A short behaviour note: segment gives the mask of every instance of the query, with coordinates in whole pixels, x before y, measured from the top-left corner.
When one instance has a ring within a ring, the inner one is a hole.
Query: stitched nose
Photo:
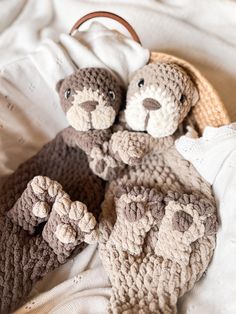
[[[150,110],[157,110],[161,108],[161,107],[160,103],[152,98],[145,98],[143,101],[143,105],[145,109]]]
[[[87,112],[91,112],[95,110],[97,105],[98,105],[98,102],[96,101],[86,101],[82,103],[81,102],[80,107],[83,109]]]

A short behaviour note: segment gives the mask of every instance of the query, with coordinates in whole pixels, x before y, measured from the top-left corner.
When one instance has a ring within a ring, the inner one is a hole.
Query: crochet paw
[[[158,226],[160,223],[164,214],[164,208],[163,195],[156,190],[138,186],[130,187],[129,186],[117,189],[116,193],[115,204],[117,217],[110,239],[115,245],[123,250],[128,251],[132,254],[137,255],[142,252],[145,238],[147,234],[154,226]]]
[[[177,261],[179,263],[188,264],[192,249],[191,244],[205,236],[210,236],[215,234],[217,229],[217,219],[215,207],[208,200],[200,198],[191,194],[185,194],[181,195],[174,192],[169,192],[165,199],[166,206],[165,207],[165,215],[160,226],[158,233],[158,240],[155,247],[156,254],[159,254],[166,258]]]
[[[62,190],[61,186],[58,182],[54,181],[47,177],[41,176],[36,176],[28,183],[27,187],[20,197],[14,205],[12,209],[8,213],[8,217],[15,223],[21,226],[24,230],[28,230],[31,234],[35,232],[36,226],[45,221],[46,221],[49,216],[51,209],[53,203],[58,192]]]
[[[139,133],[126,131],[118,131],[112,135],[111,140],[110,147],[111,145],[111,150],[114,154],[118,154],[118,155],[122,161],[126,164],[133,165],[140,163],[147,152],[148,147],[146,141],[146,137],[140,136],[139,137]]]
[[[199,227],[202,226],[204,227],[204,235],[214,235],[217,231],[218,225],[216,212],[216,208],[213,203],[206,199],[197,196],[192,194],[185,194],[179,195],[178,193],[170,192],[166,195],[165,201],[167,205],[171,202],[177,204],[183,209],[175,212],[172,221],[173,229],[183,232],[187,231],[191,226],[193,224],[198,222]]]
[[[62,196],[58,195],[57,199],[54,204],[49,218],[43,229],[43,237],[58,256],[59,259],[63,260],[70,256],[76,247],[83,242],[90,243],[96,242],[98,238],[97,225],[95,217],[87,211],[87,206],[81,202],[77,201],[76,202],[72,202],[67,194],[63,194]]]
[[[92,168],[93,173],[100,177],[104,180],[110,180],[116,176],[117,171],[120,166],[121,162],[118,161],[109,154],[109,144],[108,142],[104,142],[102,146],[103,147],[100,147],[96,146],[92,148],[90,155],[90,163],[89,163],[91,170]]]
[[[48,217],[51,209],[52,204],[59,192],[59,191],[62,192],[62,187],[58,182],[54,181],[47,177],[40,176],[36,176],[31,182],[32,191],[34,192],[34,196],[39,200],[33,205],[32,211],[35,217],[44,218]]]
[[[162,221],[161,220],[164,214],[164,209],[163,194],[159,192],[153,188],[152,189],[141,186],[121,186],[116,189],[115,193],[116,201],[115,200],[116,206],[116,211],[123,216],[126,220],[130,222],[134,222],[139,220],[146,215],[145,214],[150,212],[151,216],[158,221]]]

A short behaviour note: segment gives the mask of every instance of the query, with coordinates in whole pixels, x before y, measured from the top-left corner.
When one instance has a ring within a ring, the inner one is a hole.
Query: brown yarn
[[[61,184],[72,200],[79,200],[87,205],[89,209],[96,214],[103,197],[104,191],[104,185],[102,181],[91,172],[85,153],[77,147],[71,147],[65,144],[61,132],[54,140],[44,146],[40,152],[24,163],[11,175],[1,183],[0,190],[0,307],[0,314],[8,313],[24,302],[26,297],[29,293],[35,283],[47,273],[66,261],[68,257],[78,253],[84,246],[83,242],[84,236],[79,238],[75,250],[75,245],[67,247],[66,254],[56,254],[54,244],[56,240],[49,245],[42,236],[42,230],[47,218],[37,218],[32,213],[33,206],[37,201],[45,202],[49,205],[50,211],[54,203],[54,198],[49,196],[48,192],[36,196],[31,187],[26,185],[36,176],[47,176]],[[47,234],[49,235],[51,229],[47,224]],[[45,233],[46,240],[50,242],[48,237]]]
[[[71,119],[76,124],[79,119],[83,126],[83,114],[93,122],[92,128],[85,132],[77,131],[70,127],[59,133],[56,138],[43,147],[36,155],[25,162],[11,175],[2,182],[0,188],[0,313],[8,313],[24,302],[34,283],[74,254],[78,253],[84,246],[84,242],[92,243],[97,239],[96,221],[105,190],[105,184],[101,179],[94,175],[89,166],[93,159],[94,149],[104,150],[103,144],[111,137],[111,130],[104,127],[104,118],[109,126],[111,126],[121,105],[122,91],[118,81],[107,70],[99,68],[80,69],[57,84],[62,106],[66,113],[72,109]],[[78,102],[74,103],[76,97],[80,97]],[[95,110],[90,113],[91,108]]]
[[[62,108],[66,113],[71,106],[76,92],[85,90],[90,90],[94,92],[98,92],[102,96],[103,100],[110,104],[112,103],[114,110],[118,113],[121,102],[122,92],[121,87],[118,83],[115,77],[107,70],[103,68],[81,68],[83,69],[78,69],[71,75],[62,80],[58,83],[57,88],[59,91],[61,102]],[[69,98],[65,100],[65,92],[67,89],[71,89],[71,94]],[[109,96],[109,91],[113,91],[116,97],[113,102]]]

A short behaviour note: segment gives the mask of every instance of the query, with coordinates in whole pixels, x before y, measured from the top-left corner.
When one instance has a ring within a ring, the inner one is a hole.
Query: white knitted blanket
[[[236,209],[235,211],[236,198],[236,123],[229,126],[224,126],[219,128],[207,127],[202,137],[198,139],[193,139],[183,136],[177,143],[177,148],[182,155],[193,164],[202,176],[213,185],[213,189],[217,203],[220,226],[217,236],[217,244],[213,259],[207,271],[206,277],[197,284],[184,299],[181,306],[183,313],[199,314],[197,313],[224,313],[231,314],[236,313],[236,302],[235,297],[236,285],[235,281],[236,271],[236,265],[235,261],[236,251],[236,231],[235,227],[236,217]]]

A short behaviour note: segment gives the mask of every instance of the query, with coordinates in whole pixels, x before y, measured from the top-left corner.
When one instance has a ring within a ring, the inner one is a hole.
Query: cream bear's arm
[[[110,151],[113,156],[118,160],[122,160],[125,164],[133,165],[141,162],[143,157],[147,154],[153,150],[156,150],[157,152],[161,152],[172,145],[174,140],[171,136],[163,138],[156,139],[150,136],[149,134],[141,132],[133,132],[125,130],[126,131],[119,131],[113,134],[110,141]]]

